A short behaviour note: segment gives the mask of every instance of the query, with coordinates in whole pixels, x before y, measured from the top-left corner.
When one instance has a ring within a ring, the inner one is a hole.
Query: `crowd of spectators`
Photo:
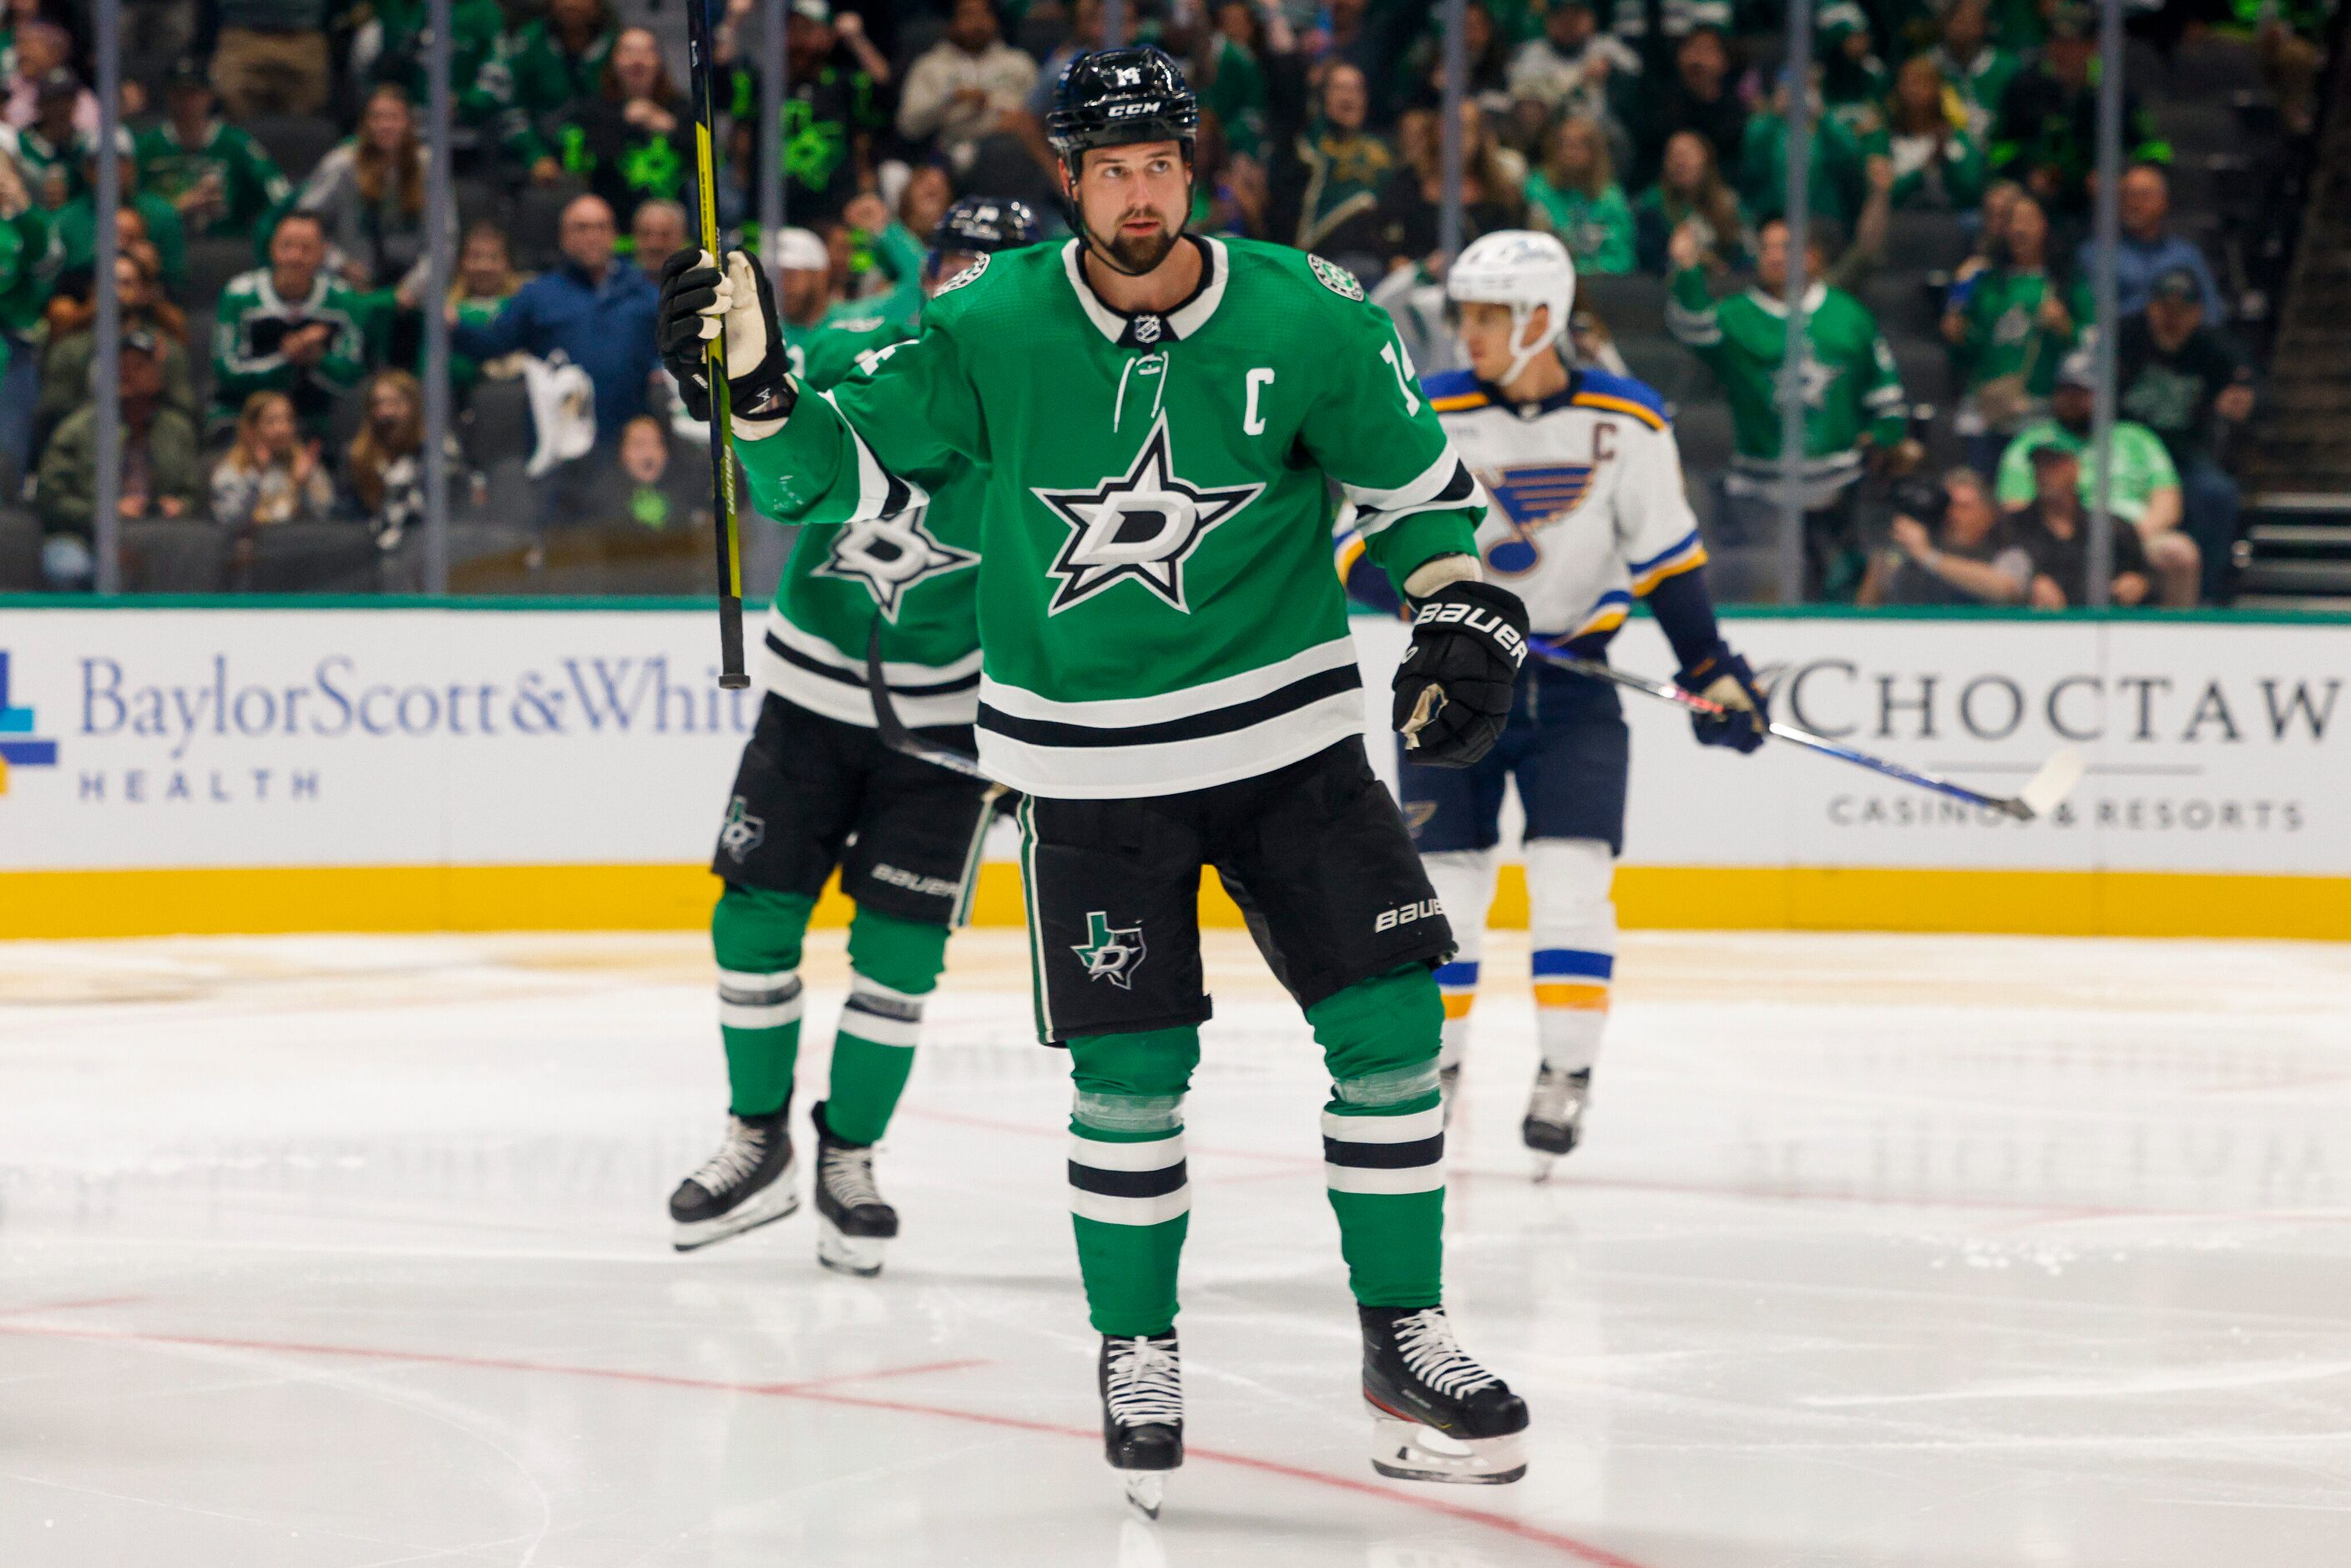
[[[2077,603],[2080,584],[2009,536],[2066,528],[2060,477],[2085,469],[2080,367],[2097,334],[2087,248],[2097,87],[2094,16],[2078,0],[1825,0],[1816,7],[1815,72],[1800,83],[1781,68],[1782,14],[1761,0],[1468,0],[1462,237],[1520,225],[1556,233],[1586,278],[1655,278],[1657,341],[1690,351],[1695,380],[1677,393],[1729,409],[1712,528],[1732,546],[1766,539],[1793,483],[1807,519],[1808,594]],[[452,26],[460,202],[447,297],[428,300],[423,0],[177,0],[137,7],[125,57],[119,236],[125,518],[210,517],[243,536],[298,520],[366,523],[387,552],[407,547],[423,507],[421,374],[427,311],[453,322],[451,382],[467,438],[451,464],[471,496],[498,461],[525,464],[543,524],[614,514],[659,528],[692,515],[690,441],[652,350],[653,277],[686,238],[695,162],[677,17],[649,0],[455,0]],[[780,166],[791,226],[768,261],[795,340],[846,312],[914,311],[924,237],[956,193],[985,191],[1056,211],[1043,120],[1061,66],[1103,37],[1102,0],[787,0],[781,121],[763,120],[757,0],[725,0],[718,28],[721,223],[756,246],[763,175]],[[1426,0],[1128,0],[1129,25],[1183,60],[1203,100],[1195,225],[1309,247],[1357,272],[1405,323],[1442,280],[1443,8]],[[97,123],[83,13],[58,0],[0,0],[0,483],[38,512],[59,586],[89,574]],[[2127,81],[2117,339],[2123,374],[2116,507],[2137,528],[2147,601],[2185,604],[2218,593],[2240,504],[2218,436],[2252,413],[2252,377],[2210,256],[2172,220],[2168,145],[2138,81]],[[1949,392],[1934,410],[1879,319],[1890,235],[1912,214],[1941,214],[1951,238],[1918,334],[1945,357]],[[1790,138],[1809,130],[1807,417],[1802,473],[1779,472]],[[2325,5],[2248,5],[2282,119],[2305,128]],[[2229,18],[2223,0],[2136,10],[2142,34]],[[1575,341],[1605,360],[1625,325],[1592,318]],[[1973,478],[1896,486],[1902,476],[1961,465]]]

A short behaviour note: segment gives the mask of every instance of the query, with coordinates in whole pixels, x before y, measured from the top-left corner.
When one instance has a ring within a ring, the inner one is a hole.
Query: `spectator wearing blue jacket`
[[[586,373],[594,390],[598,446],[611,447],[629,421],[646,413],[649,382],[659,362],[655,341],[656,285],[633,264],[615,258],[616,223],[610,205],[595,195],[580,195],[563,209],[559,235],[564,264],[524,285],[486,325],[454,320],[451,340],[454,350],[483,363],[519,350],[546,359],[559,350]]]
[[[2169,230],[2170,199],[2168,176],[2160,167],[2141,163],[2126,171],[2121,179],[2118,197],[2120,233],[2116,258],[2118,317],[2126,318],[2145,309],[2156,280],[2177,268],[2190,272],[2198,282],[2205,323],[2215,324],[2229,320],[2229,312],[2205,256],[2193,242]],[[2095,277],[2095,241],[2085,242],[2079,253],[2080,277]]]

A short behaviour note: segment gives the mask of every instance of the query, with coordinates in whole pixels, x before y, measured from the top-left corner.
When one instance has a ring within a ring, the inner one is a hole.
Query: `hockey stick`
[[[707,342],[710,396],[709,431],[716,521],[716,540],[722,663],[718,684],[724,689],[744,689],[749,685],[745,664],[738,510],[723,330]],[[689,57],[695,129],[695,172],[701,248],[722,267],[715,194],[715,65],[709,8],[714,0],[687,0]]]
[[[2052,755],[2016,797],[1994,796],[1847,747],[1790,725],[1768,721],[1771,736],[1916,786],[2027,821],[2049,815],[2069,796],[2086,772],[2086,758],[2077,750],[2067,747]],[[1528,639],[1534,652],[1547,662],[1585,677],[1639,692],[1699,715],[1720,716],[1731,710],[1669,684],[1652,681],[1620,671],[1604,662],[1574,655],[1540,637]]]
[[[907,729],[900,719],[890,697],[881,651],[882,622],[876,619],[869,634],[865,657],[867,683],[873,705],[879,738],[888,749],[929,763],[962,776],[994,784],[981,769],[977,758],[954,747],[924,739]]]

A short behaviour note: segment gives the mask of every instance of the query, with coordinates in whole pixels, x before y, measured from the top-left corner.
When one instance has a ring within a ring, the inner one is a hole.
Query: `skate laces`
[[[1442,1307],[1431,1307],[1396,1320],[1394,1329],[1397,1349],[1405,1365],[1416,1379],[1446,1396],[1458,1398],[1501,1382],[1459,1347]]]
[[[822,1147],[820,1159],[820,1178],[830,1194],[847,1209],[869,1207],[887,1207],[873,1178],[873,1151],[871,1146],[849,1147],[828,1144]]]
[[[768,1153],[768,1134],[739,1118],[731,1121],[727,1137],[718,1151],[687,1179],[715,1197],[743,1182],[755,1172]]]
[[[1179,1354],[1176,1345],[1145,1337],[1114,1339],[1110,1342],[1105,1401],[1113,1416],[1123,1426],[1179,1423],[1183,1416]]]

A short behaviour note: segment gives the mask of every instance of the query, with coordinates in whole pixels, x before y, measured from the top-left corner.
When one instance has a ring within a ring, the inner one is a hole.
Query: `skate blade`
[[[820,1214],[817,1254],[820,1263],[828,1270],[862,1278],[875,1278],[882,1270],[887,1238],[848,1236],[829,1218]]]
[[[1374,1408],[1372,1465],[1379,1474],[1394,1479],[1438,1483],[1495,1485],[1515,1482],[1526,1474],[1523,1432],[1480,1439],[1458,1439],[1420,1423],[1398,1419]]]
[[[1165,1496],[1166,1472],[1161,1471],[1121,1471],[1126,1502],[1145,1520],[1156,1521],[1160,1516]]]
[[[1545,1152],[1536,1151],[1531,1154],[1531,1181],[1540,1186],[1548,1183],[1561,1157],[1557,1155]]]
[[[674,1223],[673,1248],[680,1253],[695,1250],[793,1215],[799,1210],[799,1200],[792,1181],[792,1172],[788,1168],[766,1189],[735,1210],[705,1221]]]

